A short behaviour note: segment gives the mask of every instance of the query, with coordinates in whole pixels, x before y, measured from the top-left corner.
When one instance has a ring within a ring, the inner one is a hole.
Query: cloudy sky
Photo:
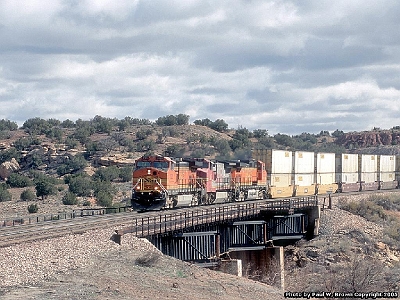
[[[400,2],[393,0],[368,1],[352,0],[267,1],[249,0],[210,1],[200,0],[159,1],[155,0],[56,0],[49,1],[29,0],[23,1],[0,0],[0,118],[14,121],[21,125],[28,119],[34,117],[78,120],[90,120],[96,115],[121,119],[126,116],[154,120],[161,116],[183,114],[189,115],[191,121],[207,118],[211,120],[222,119],[232,128],[267,129],[269,133],[299,134],[303,132],[318,133],[322,130],[362,131],[378,127],[386,129],[399,125],[400,93]]]

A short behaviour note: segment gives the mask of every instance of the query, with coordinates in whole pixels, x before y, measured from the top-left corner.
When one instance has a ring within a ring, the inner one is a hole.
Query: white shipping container
[[[360,178],[361,182],[369,183],[378,181],[378,164],[377,155],[363,154],[361,154],[360,157]]]
[[[291,185],[292,185],[292,175],[290,174],[280,174],[272,173],[274,174],[270,174],[269,179],[270,177],[270,184],[271,186],[280,187],[287,187]]]
[[[290,151],[278,150],[272,150],[271,153],[271,173],[274,174],[291,174],[292,170],[292,152]]]
[[[315,161],[316,167],[316,182],[319,184],[330,184],[335,183],[336,178],[335,177],[335,154],[333,153],[316,153]]]
[[[266,164],[267,170],[267,176],[269,177],[271,186],[282,187],[287,187],[292,185],[292,162],[293,164],[292,155],[292,151],[276,150],[269,151],[269,155],[268,160],[271,162],[268,164]]]
[[[315,184],[314,163],[315,163],[314,152],[308,152],[296,151],[294,154],[294,171],[295,185],[304,186],[310,186]]]
[[[310,186],[314,184],[315,184],[315,178],[314,174],[295,174],[295,185],[304,186]]]
[[[336,157],[336,182],[349,183],[356,183],[359,181],[358,174],[358,154],[338,154]]]
[[[396,163],[396,157],[393,155],[380,155],[379,158],[379,176],[378,180],[385,182],[395,181]]]

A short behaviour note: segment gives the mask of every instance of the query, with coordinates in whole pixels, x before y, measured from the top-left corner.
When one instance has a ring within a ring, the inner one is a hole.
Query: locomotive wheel
[[[243,191],[238,191],[237,196],[237,200],[235,201],[245,201],[245,192]]]
[[[208,193],[207,198],[207,204],[213,204],[215,202],[216,198],[216,197],[215,193]]]
[[[178,203],[177,196],[170,196],[169,199],[169,206],[168,204],[169,208],[174,208],[176,207]]]
[[[198,206],[199,204],[199,198],[197,194],[193,194],[192,197],[191,206]]]

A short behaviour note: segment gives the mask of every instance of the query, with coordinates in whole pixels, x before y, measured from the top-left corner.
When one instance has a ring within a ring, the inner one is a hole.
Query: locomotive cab
[[[174,170],[173,172],[175,162],[169,158],[158,156],[143,156],[136,161],[133,173],[132,205],[132,207],[137,210],[150,210],[161,209],[165,206],[167,198],[167,191],[165,187],[169,181],[175,179]]]

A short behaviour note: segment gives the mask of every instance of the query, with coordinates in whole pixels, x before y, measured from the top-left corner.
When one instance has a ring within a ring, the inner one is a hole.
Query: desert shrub
[[[120,178],[122,182],[129,182],[132,178],[132,167],[123,167],[119,169],[119,178]]]
[[[387,219],[387,215],[382,206],[380,206],[372,201],[368,199],[363,199],[365,200],[357,201],[350,201],[342,204],[342,209],[346,210],[354,214],[356,214],[365,218],[370,221],[376,222]]]
[[[99,191],[96,196],[97,202],[97,204],[101,206],[108,207],[112,206],[112,201],[113,197],[111,193],[106,191]]]
[[[21,175],[17,173],[11,173],[7,180],[7,184],[11,185],[9,186],[15,188],[20,188],[30,186],[34,185],[33,184],[33,182],[27,177],[23,175]]]
[[[35,193],[32,191],[27,189],[23,191],[20,196],[20,200],[25,201],[31,201],[35,199],[36,197]]]
[[[78,202],[77,198],[75,194],[71,192],[67,192],[63,197],[62,199],[62,203],[65,205],[76,205]]]
[[[75,173],[83,169],[87,166],[87,162],[83,155],[79,154],[77,155],[68,157],[68,159],[66,159],[65,163],[58,167],[57,172],[58,175],[61,176],[71,173]]]
[[[34,213],[38,212],[38,208],[37,204],[32,204],[27,207],[29,213]]]
[[[85,176],[78,176],[74,177],[68,177],[68,181],[69,191],[73,193],[78,196],[89,196],[92,194],[93,184],[92,180],[89,177]]]
[[[385,235],[391,239],[397,241],[397,246],[399,241],[400,243],[400,221],[398,220],[393,220],[390,224],[390,226],[387,226],[385,229]]]
[[[135,264],[139,266],[150,267],[156,265],[159,260],[160,256],[158,253],[149,251],[147,252],[146,252],[141,256],[137,258],[136,257]]]
[[[30,172],[30,176],[33,177],[33,182],[35,183],[41,181],[46,181],[54,185],[61,184],[63,183],[63,180],[58,179],[47,175],[35,170],[31,170]]]
[[[10,192],[3,186],[5,185],[0,185],[0,202],[10,201],[12,200],[12,196]]]
[[[1,119],[0,122],[0,131],[7,130],[14,131],[18,129],[18,124],[13,121],[12,121],[5,119]]]
[[[14,142],[14,147],[19,151],[24,150],[28,150],[31,146],[40,145],[41,143],[41,141],[36,137],[22,137]]]
[[[94,183],[94,194],[97,200],[97,204],[101,206],[109,207],[112,206],[113,195],[114,195],[116,191],[115,189],[110,182],[106,181],[107,182],[98,182],[100,181]]]
[[[18,162],[21,156],[21,153],[17,149],[13,147],[13,148],[8,149],[6,150],[0,151],[0,163],[11,160],[13,158],[15,158]]]
[[[103,167],[96,170],[95,174],[92,176],[94,180],[101,181],[112,181],[118,178],[119,178],[119,169],[115,166],[111,166],[107,167]]]

